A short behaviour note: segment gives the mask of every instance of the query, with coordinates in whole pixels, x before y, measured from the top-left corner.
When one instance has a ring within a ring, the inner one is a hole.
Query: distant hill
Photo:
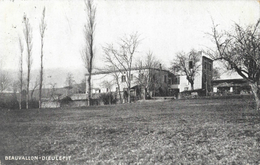
[[[45,69],[44,72],[44,87],[47,88],[51,85],[48,84],[52,83],[52,84],[56,83],[56,87],[59,88],[66,86],[65,82],[66,80],[67,74],[70,73],[73,75],[75,82],[76,83],[80,83],[85,76],[86,71],[84,70],[86,69],[73,69],[67,68],[69,69],[60,68],[56,68],[54,69]],[[4,72],[8,73],[9,77],[10,75],[11,80],[18,80],[18,76],[19,76],[18,70],[4,70]],[[35,84],[34,83],[36,80],[37,76],[39,76],[39,70],[32,70],[31,73],[31,84]],[[26,75],[27,75],[26,69],[24,69],[24,79],[26,79]]]

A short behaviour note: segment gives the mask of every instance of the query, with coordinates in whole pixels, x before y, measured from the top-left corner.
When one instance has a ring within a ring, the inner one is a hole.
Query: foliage
[[[1,108],[6,109],[20,109],[20,106],[18,101],[14,93],[13,96],[9,97],[7,96],[5,99],[1,99],[0,102],[0,110]],[[39,104],[40,103],[36,100],[30,100],[29,103],[29,109],[38,108]],[[21,109],[26,109],[26,101],[22,101],[21,104]]]
[[[19,108],[19,104],[16,98],[12,97],[4,100],[2,98],[0,101],[0,109],[18,109]]]
[[[102,101],[105,105],[110,104],[116,104],[117,102],[117,100],[115,96],[112,92],[107,92],[109,93],[102,93],[99,98],[101,102]]]
[[[73,101],[72,100],[69,96],[68,96],[64,97],[64,98],[60,100],[60,102],[63,106],[63,104],[67,104]]]

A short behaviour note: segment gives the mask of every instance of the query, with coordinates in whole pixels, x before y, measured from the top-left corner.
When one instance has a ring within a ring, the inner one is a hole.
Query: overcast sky
[[[134,57],[137,59],[142,57],[150,50],[156,57],[162,61],[166,68],[170,66],[170,62],[174,57],[176,52],[183,51],[187,52],[194,48],[195,50],[205,49],[212,45],[206,32],[211,32],[212,23],[211,18],[221,29],[230,30],[235,22],[244,26],[250,24],[255,23],[259,17],[259,2],[255,0],[229,0],[214,1],[210,0],[186,0],[185,2],[180,0],[125,0],[94,0],[97,9],[96,32],[96,41],[95,39],[96,52],[95,65],[101,67],[104,65],[102,47],[107,43],[116,43],[120,37],[136,32],[138,32],[142,40],[138,48],[138,54]],[[27,15],[33,28],[33,60],[32,69],[40,69],[40,44],[39,25],[42,13],[43,7],[46,6],[46,20],[47,26],[46,35],[44,39],[44,68],[84,69],[80,53],[84,44],[83,39],[83,26],[86,20],[86,16],[83,0],[58,0],[54,1],[46,0],[32,1],[26,0],[22,1],[14,0],[14,2],[6,0],[0,2],[0,53],[1,67],[4,69],[11,69],[18,70],[18,64],[20,53],[18,41],[18,36],[20,36],[24,42],[23,27],[22,21],[24,13]]]

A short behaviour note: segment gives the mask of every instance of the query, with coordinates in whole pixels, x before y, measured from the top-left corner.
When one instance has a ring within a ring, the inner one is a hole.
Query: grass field
[[[0,159],[3,164],[98,164],[207,164],[260,164],[260,115],[253,110],[253,102],[249,100],[237,99],[200,99],[198,100],[189,100],[151,101],[147,102],[118,105],[64,109],[22,110],[1,110],[0,125]],[[46,161],[41,160],[35,161],[5,160],[5,156],[18,156],[16,155],[31,156],[71,156],[71,160],[67,161],[50,160]]]

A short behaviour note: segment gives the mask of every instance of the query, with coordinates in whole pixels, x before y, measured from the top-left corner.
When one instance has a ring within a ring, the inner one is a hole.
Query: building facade
[[[198,71],[195,76],[194,83],[194,90],[200,90],[205,91],[205,94],[213,91],[212,81],[213,73],[213,60],[203,54],[203,52],[200,52],[200,59],[198,63],[199,66]],[[176,84],[172,85],[172,88],[179,89],[179,92],[187,91],[191,90],[191,85],[184,74],[178,74],[179,84]],[[190,64],[190,61],[187,61],[187,68]]]
[[[168,70],[164,70],[160,68],[131,68],[131,75],[128,77],[126,71],[121,70],[119,71],[108,71],[98,72],[92,73],[91,84],[92,84],[92,88],[91,94],[94,95],[101,93],[113,92],[117,93],[121,92],[122,94],[127,91],[128,86],[127,84],[130,80],[131,84],[130,90],[132,96],[137,97],[147,97],[145,96],[141,96],[143,92],[141,91],[145,90],[150,97],[155,96],[172,96],[176,95],[177,90],[172,88],[172,85],[178,83],[176,76]],[[86,83],[86,89],[88,89],[88,83]],[[86,74],[86,79],[88,78],[88,74]]]

